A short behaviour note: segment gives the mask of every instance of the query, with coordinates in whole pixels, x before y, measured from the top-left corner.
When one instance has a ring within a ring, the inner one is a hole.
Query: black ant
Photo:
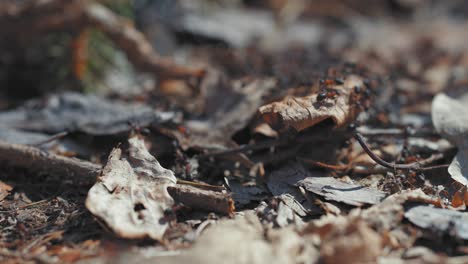
[[[344,84],[344,80],[341,78],[337,78],[339,77],[332,79],[320,79],[319,82],[320,85],[325,85],[327,86],[335,84],[340,85]]]
[[[339,91],[334,89],[328,88],[324,89],[322,89],[317,96],[317,101],[322,101],[328,98],[329,99],[334,99],[339,95]]]

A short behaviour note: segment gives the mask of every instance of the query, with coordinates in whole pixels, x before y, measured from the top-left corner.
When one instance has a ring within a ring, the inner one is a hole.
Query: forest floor
[[[0,263],[413,263],[468,263],[468,46],[466,42],[468,4],[463,1],[438,2],[412,1],[302,1],[131,1],[134,15],[128,16],[104,1],[24,1],[8,0],[0,4],[0,40],[0,67],[0,120]]]

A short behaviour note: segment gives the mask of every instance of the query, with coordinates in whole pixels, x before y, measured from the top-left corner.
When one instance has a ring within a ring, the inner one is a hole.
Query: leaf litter
[[[69,25],[97,27],[125,54],[137,70],[150,72],[155,82],[136,93],[99,96],[74,92],[40,93],[44,97],[18,104],[14,96],[15,82],[0,93],[0,177],[0,212],[0,260],[22,262],[75,262],[242,263],[307,263],[466,262],[466,155],[466,43],[462,36],[468,27],[464,19],[451,20],[454,10],[465,5],[458,1],[441,16],[428,21],[426,11],[439,8],[434,4],[378,1],[374,3],[347,3],[345,8],[337,2],[320,1],[311,5],[301,1],[243,1],[224,5],[199,1],[189,4],[179,1],[135,5],[136,25],[150,38],[155,50],[166,50],[180,65],[158,57],[140,32],[101,4],[76,1],[64,2],[52,0],[31,5],[0,4],[0,24],[12,26],[0,32],[15,43],[16,33],[48,16],[60,22],[66,10],[84,17],[69,17]],[[27,41],[22,40],[16,48],[0,42],[0,57],[7,66],[0,65],[0,82],[4,81],[3,70],[22,63],[15,61]],[[33,39],[61,28],[60,24],[46,19],[26,37]],[[203,65],[204,70],[190,70],[186,65]],[[239,33],[249,20],[253,27]],[[10,24],[20,18],[26,23]]]

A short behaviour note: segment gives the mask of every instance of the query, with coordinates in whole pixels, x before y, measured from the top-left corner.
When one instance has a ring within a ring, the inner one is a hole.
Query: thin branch
[[[329,139],[336,137],[344,137],[346,133],[338,132],[330,133],[324,135],[319,135],[315,134],[307,135],[301,135],[294,138],[282,138],[266,140],[258,143],[248,144],[240,146],[235,148],[203,154],[198,156],[198,158],[203,159],[212,157],[216,157],[225,156],[238,153],[245,153],[251,151],[267,149],[273,147],[281,146],[298,143],[298,144],[318,142],[322,142]]]
[[[177,185],[173,187],[169,186],[167,190],[177,203],[181,203],[191,208],[195,209],[199,209],[207,211],[211,211],[227,215],[233,215],[235,209],[233,201],[230,194],[206,190],[204,190],[187,185]]]
[[[80,180],[94,181],[101,169],[101,166],[90,162],[74,158],[70,158],[50,153],[45,152],[35,147],[8,143],[0,140],[0,161],[13,166],[22,167],[35,172],[64,176],[75,177]]]
[[[344,171],[348,170],[350,166],[348,165],[334,165],[328,164],[318,161],[300,157],[297,158],[297,159],[302,162],[318,167],[323,168],[340,171]]]
[[[68,132],[64,131],[65,132],[62,132],[55,134],[48,138],[42,141],[32,144],[31,145],[31,146],[38,147],[51,142],[62,138],[68,135]]]
[[[374,153],[367,144],[364,139],[360,133],[356,133],[355,136],[356,139],[367,154],[377,163],[384,167],[394,170],[398,169],[407,170],[424,171],[443,168],[448,168],[449,165],[446,164],[442,165],[438,165],[426,167],[421,167],[424,165],[435,161],[437,157],[431,157],[423,161],[416,162],[407,164],[403,164],[391,163],[384,160]]]

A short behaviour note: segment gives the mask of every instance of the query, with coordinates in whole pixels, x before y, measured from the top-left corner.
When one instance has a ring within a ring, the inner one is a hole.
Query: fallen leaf
[[[287,263],[297,263],[312,262],[316,261],[318,257],[318,253],[311,243],[306,240],[301,238],[292,228],[286,228],[278,230],[269,230],[265,231],[257,217],[252,213],[245,213],[245,216],[240,215],[231,220],[224,220],[213,226],[206,229],[199,238],[191,249],[177,256],[154,258],[154,262],[166,264],[173,263],[194,263],[198,264],[215,263],[258,264]]]
[[[355,92],[354,87],[364,87],[361,77],[352,75],[347,77],[343,85],[335,85],[331,87],[339,93],[335,98],[328,98],[321,100],[317,100],[318,94],[314,94],[303,97],[286,97],[281,101],[265,105],[259,108],[259,112],[263,120],[274,128],[278,128],[285,129],[292,126],[296,131],[301,131],[327,119],[332,119],[335,125],[339,127],[345,125],[350,120],[354,119],[359,112],[359,108],[355,105],[361,98],[361,94]]]
[[[332,200],[356,206],[360,206],[364,204],[376,204],[386,197],[386,193],[378,190],[355,184],[347,183],[336,179],[332,177],[307,177],[297,183],[297,186],[302,186],[308,191],[324,197],[328,200]]]
[[[197,147],[205,149],[209,148],[214,149],[224,149],[236,146],[231,137],[237,132],[245,127],[255,114],[258,108],[263,104],[264,96],[274,88],[276,84],[275,79],[262,79],[251,81],[246,84],[240,81],[229,84],[225,89],[217,89],[207,96],[206,101],[209,102],[206,106],[207,119],[199,120],[190,120],[185,123],[186,127],[189,132],[184,135],[178,131],[173,131],[183,149],[191,147]]]
[[[129,146],[129,152],[128,157],[123,157],[121,149],[117,148],[112,151],[102,173],[93,187],[89,190],[85,205],[91,213],[99,217],[119,236],[127,238],[136,238],[149,237],[157,240],[161,240],[168,224],[164,217],[164,210],[169,208],[175,203],[167,191],[167,186],[175,186],[176,180],[173,172],[162,167],[159,163],[147,150],[143,140],[137,137],[133,137],[128,140]]]
[[[236,204],[236,207],[240,205],[246,205],[254,201],[260,201],[264,199],[267,195],[267,190],[256,185],[252,184],[243,184],[236,180],[232,180],[228,182],[228,186],[232,193],[232,197]]]
[[[464,201],[462,196],[462,192],[461,191],[457,191],[452,198],[452,199],[451,203],[452,207],[457,208],[464,205]]]
[[[430,206],[417,206],[410,209],[405,213],[405,217],[413,224],[422,228],[441,231],[445,233],[452,234],[462,239],[468,240],[468,213],[453,211],[446,209],[435,208]]]
[[[414,190],[407,190],[391,195],[386,198],[380,203],[372,206],[366,209],[359,212],[359,216],[367,222],[371,226],[379,232],[387,231],[395,228],[400,223],[404,216],[404,204],[409,201],[418,202],[433,202],[433,199],[427,195],[420,189],[416,189]]]
[[[467,205],[468,207],[468,189],[465,189],[463,194],[463,198],[465,205]]]
[[[10,192],[13,188],[12,186],[7,184],[0,180],[0,201],[2,201],[8,196]]]
[[[18,144],[35,144],[39,142],[42,142],[46,140],[51,137],[49,135],[37,132],[24,131],[7,127],[2,127],[4,126],[0,125],[0,140],[11,143]]]
[[[364,221],[357,220],[348,224],[344,227],[335,226],[331,233],[325,237],[321,247],[320,256],[323,263],[375,263],[382,250],[383,245],[381,236],[367,225]]]
[[[456,97],[451,97],[446,94],[441,93],[436,95],[432,104],[432,118],[434,126],[439,133],[453,144],[458,147],[458,152],[448,168],[448,172],[454,180],[466,186],[468,185],[468,93],[463,94]]]
[[[175,118],[175,114],[170,112],[160,113],[149,107],[142,104],[113,101],[101,98],[94,95],[84,95],[76,93],[63,93],[63,94],[51,96],[45,100],[34,100],[27,103],[23,107],[0,114],[0,122],[2,125],[10,128],[51,133],[57,133],[65,131],[72,132],[77,131],[84,132],[91,135],[110,135],[129,131],[131,128],[129,124],[136,126],[143,127],[155,122],[161,122],[171,120]]]
[[[277,170],[272,172],[268,177],[267,182],[267,187],[273,195],[279,197],[285,204],[289,206],[300,216],[304,216],[307,214],[313,214],[321,212],[319,208],[310,203],[301,193],[296,185],[300,181],[310,176],[312,176],[301,163],[296,162],[290,163]]]

